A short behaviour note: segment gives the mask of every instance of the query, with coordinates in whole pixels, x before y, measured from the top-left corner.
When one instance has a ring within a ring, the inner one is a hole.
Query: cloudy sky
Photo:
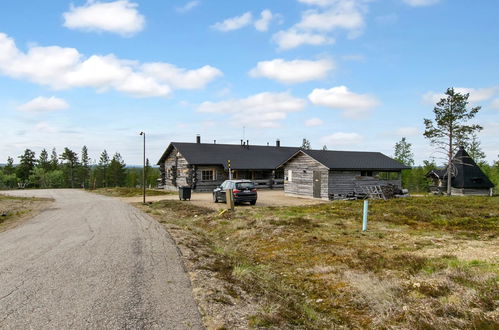
[[[227,0],[99,1],[4,1],[0,6],[0,103],[1,125],[0,163],[30,147],[38,153],[44,147],[61,149],[67,145],[78,152],[85,143],[94,159],[104,149],[121,152],[128,164],[139,164],[141,159],[141,130],[147,133],[149,158],[155,163],[170,141],[194,141],[196,134],[201,134],[203,142],[237,143],[243,136],[253,144],[274,143],[278,137],[283,145],[298,146],[305,136],[315,148],[380,151],[392,156],[394,143],[404,136],[413,144],[417,163],[436,154],[422,137],[423,118],[432,118],[432,106],[448,86],[470,93],[471,103],[483,106],[476,120],[486,128],[479,136],[489,161],[496,159],[499,152],[499,81],[498,2],[494,0],[469,1],[433,0],[276,0],[231,1]]]

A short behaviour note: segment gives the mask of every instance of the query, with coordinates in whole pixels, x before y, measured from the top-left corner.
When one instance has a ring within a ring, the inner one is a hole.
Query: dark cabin
[[[300,150],[280,166],[284,169],[285,179],[284,188],[285,194],[303,197],[309,197],[325,199],[342,198],[362,192],[362,185],[376,186],[394,185],[401,190],[401,171],[411,168],[379,152],[330,151],[318,150]]]
[[[161,186],[168,190],[175,190],[183,186],[188,186],[197,191],[211,191],[229,178],[229,160],[233,179],[250,179],[260,188],[283,188],[283,170],[277,167],[301,149],[292,147],[281,147],[278,139],[275,146],[264,146],[250,145],[248,141],[241,141],[240,145],[229,144],[201,143],[201,139],[198,135],[195,143],[172,142],[168,147],[158,162],[161,173]]]
[[[460,147],[452,161],[451,195],[471,195],[492,196],[494,185],[464,149],[464,147]],[[445,169],[431,170],[426,176],[433,181],[434,185],[430,189],[435,192],[440,193],[446,193],[447,189],[447,170]]]

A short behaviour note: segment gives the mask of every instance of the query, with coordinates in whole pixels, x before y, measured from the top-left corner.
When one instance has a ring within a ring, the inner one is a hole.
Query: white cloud
[[[306,105],[306,101],[302,99],[294,97],[288,93],[277,93],[265,92],[241,99],[236,99],[219,102],[204,102],[198,108],[198,112],[217,114],[222,114],[229,115],[233,124],[239,126],[245,125],[253,127],[270,128],[279,127],[281,121],[287,118],[288,113],[299,111],[303,109]]]
[[[347,86],[340,86],[329,89],[314,89],[309,95],[309,99],[313,104],[328,107],[334,109],[342,110],[345,117],[356,119],[362,118],[369,114],[371,109],[379,105],[379,101],[373,96],[365,94],[356,94],[348,90]]]
[[[301,32],[295,29],[289,29],[291,30],[277,32],[273,37],[273,41],[278,45],[279,49],[283,50],[287,50],[291,49],[296,48],[303,45],[312,45],[316,46],[321,45],[330,44],[334,43],[334,39],[332,39],[322,34],[311,33],[305,32]]]
[[[261,31],[267,31],[268,27],[274,16],[273,15],[271,11],[267,9],[266,9],[261,12],[261,16],[259,20],[255,21],[254,25],[256,30]]]
[[[286,50],[298,47],[302,45],[315,45],[315,46],[333,43],[334,39],[329,34],[336,30],[346,30],[349,38],[357,38],[362,32],[365,25],[365,15],[367,11],[367,4],[370,0],[299,0],[299,2],[320,7],[316,9],[306,10],[302,13],[301,20],[296,24],[287,30],[280,31],[274,35],[273,41],[276,42],[281,50]]]
[[[63,13],[64,21],[64,26],[70,29],[77,29],[87,31],[104,31],[119,34],[123,36],[131,36],[143,30],[145,23],[145,19],[137,10],[138,4],[125,0],[120,0],[112,2],[89,1],[84,5],[80,7],[71,6],[70,11]]]
[[[415,7],[430,6],[436,4],[440,2],[440,0],[404,0],[402,1],[409,5]]]
[[[300,2],[308,5],[312,5],[324,7],[332,5],[336,0],[297,0]]]
[[[142,68],[143,72],[161,82],[168,84],[174,88],[183,89],[200,89],[205,87],[210,82],[216,78],[224,74],[217,68],[207,65],[195,70],[186,70],[167,63],[149,63],[143,65]]]
[[[498,98],[494,100],[493,100],[490,106],[492,109],[496,109],[499,110],[499,98]]]
[[[331,31],[338,28],[353,31],[360,31],[364,26],[364,20],[363,13],[357,2],[353,1],[340,1],[337,5],[324,11],[312,10],[305,11],[300,22],[295,26],[299,29],[306,30]]]
[[[333,147],[338,146],[347,146],[358,145],[364,141],[364,137],[356,133],[349,133],[340,132],[325,136],[320,139],[321,143],[325,144],[325,145]]]
[[[499,91],[499,86],[484,88],[480,89],[459,87],[454,89],[455,92],[463,94],[469,93],[470,95],[468,101],[473,104],[489,100]],[[441,100],[439,99],[446,98],[445,93],[438,93],[431,91],[424,94],[422,98],[425,103],[430,104],[435,104]]]
[[[48,123],[46,122],[40,122],[35,125],[34,130],[41,133],[53,133],[57,132],[57,129]]]
[[[330,70],[334,69],[334,63],[330,60],[319,60],[317,61],[301,60],[286,61],[282,59],[275,59],[270,61],[263,61],[258,63],[257,66],[250,71],[250,76],[255,77],[263,77],[279,81],[279,82],[288,84],[297,83],[321,79],[325,78]]]
[[[69,108],[69,104],[63,99],[55,97],[36,97],[28,102],[17,107],[17,109],[22,111],[31,112],[48,112],[52,111],[65,110]]]
[[[401,127],[395,130],[395,134],[399,136],[406,137],[415,136],[420,134],[420,132],[419,128],[415,127]]]
[[[177,12],[182,13],[184,13],[188,12],[197,7],[200,5],[200,1],[188,1],[184,6],[178,7],[176,8]]]
[[[310,127],[315,127],[320,126],[324,124],[324,121],[322,119],[318,118],[311,118],[305,121],[305,126]]]
[[[39,84],[49,86],[55,89],[67,89],[81,87],[95,88],[101,92],[112,89],[140,97],[168,96],[172,89],[195,89],[202,88],[211,81],[222,74],[217,68],[206,66],[193,70],[187,70],[168,63],[142,63],[134,61],[120,59],[114,55],[93,55],[87,58],[77,50],[73,48],[64,48],[56,46],[46,47],[30,47],[26,53],[21,52],[16,46],[14,40],[4,34],[0,33],[0,73],[16,79],[24,79]]]
[[[239,16],[234,17],[226,19],[222,22],[215,23],[212,27],[213,28],[220,31],[225,32],[231,31],[235,30],[240,29],[251,24],[252,22],[252,16],[251,12],[247,12]]]

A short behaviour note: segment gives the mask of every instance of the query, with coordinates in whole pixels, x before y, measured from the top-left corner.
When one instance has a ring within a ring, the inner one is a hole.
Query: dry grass
[[[192,233],[198,240],[190,243],[209,247],[210,264],[205,266],[227,283],[250,294],[258,301],[258,308],[251,315],[247,315],[247,327],[263,327],[323,329],[333,325],[350,328],[384,328],[397,327],[419,329],[463,328],[494,329],[499,323],[499,271],[497,258],[480,258],[468,260],[451,255],[428,256],[424,252],[438,246],[444,248],[457,242],[473,242],[474,252],[482,246],[498,246],[499,212],[499,198],[470,198],[423,197],[371,202],[369,232],[360,233],[362,206],[360,202],[334,202],[311,206],[291,207],[245,208],[236,213],[219,217],[210,210],[175,201],[163,201],[147,206],[148,212],[160,219]]]
[[[0,232],[7,230],[12,228],[33,216],[38,212],[44,209],[53,200],[42,198],[28,198],[0,195]]]
[[[117,187],[111,188],[100,188],[89,191],[107,196],[116,197],[135,197],[142,196],[143,192],[142,188]],[[146,192],[146,196],[155,196],[175,194],[177,193],[163,190],[147,189]]]

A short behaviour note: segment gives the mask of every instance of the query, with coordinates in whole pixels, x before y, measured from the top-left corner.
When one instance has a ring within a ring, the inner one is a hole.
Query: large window
[[[361,171],[361,176],[366,177],[364,176],[371,177],[373,176],[373,171]]]
[[[202,181],[214,181],[215,179],[215,171],[213,170],[202,170]]]

